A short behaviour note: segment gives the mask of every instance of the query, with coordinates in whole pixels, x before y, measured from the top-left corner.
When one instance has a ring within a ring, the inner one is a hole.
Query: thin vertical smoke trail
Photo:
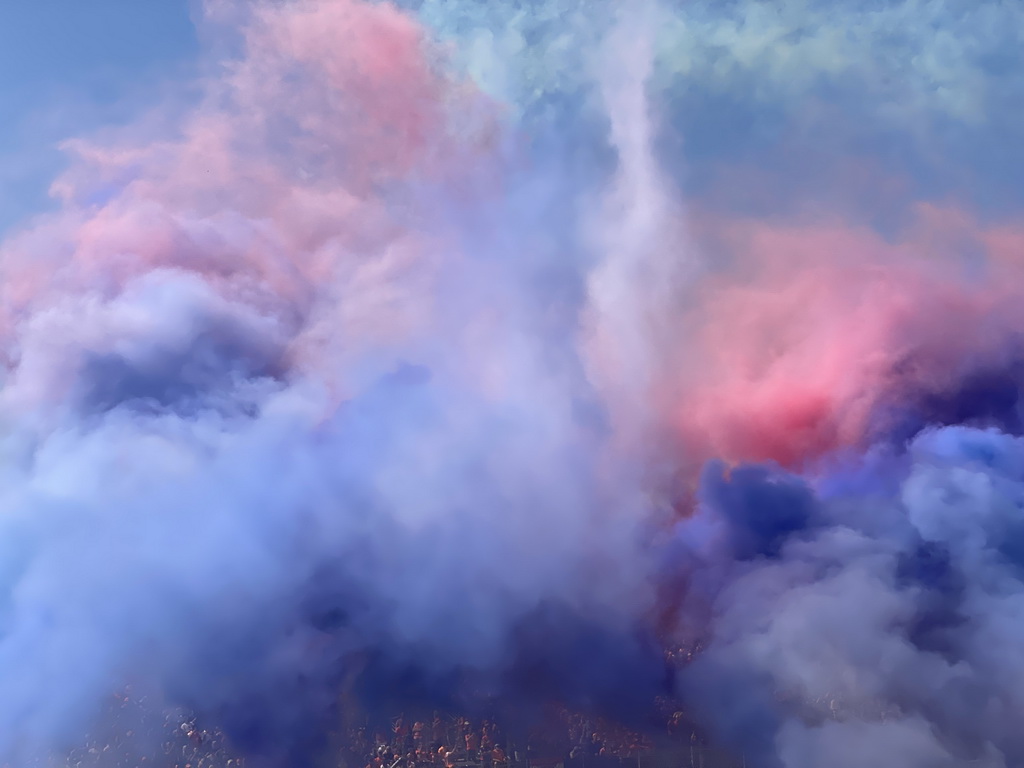
[[[642,443],[656,436],[659,402],[666,395],[657,388],[670,378],[670,329],[678,316],[686,280],[692,277],[694,252],[684,235],[684,209],[674,198],[654,153],[656,110],[648,95],[654,63],[654,39],[660,11],[654,2],[646,2],[618,13],[618,20],[608,36],[599,63],[598,80],[609,124],[610,142],[617,155],[617,167],[606,192],[595,207],[592,238],[600,259],[588,277],[589,345],[592,375],[611,409],[617,435],[630,441],[629,450],[638,451]]]

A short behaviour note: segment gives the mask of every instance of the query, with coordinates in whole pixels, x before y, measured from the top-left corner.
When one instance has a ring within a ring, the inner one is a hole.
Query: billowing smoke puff
[[[521,3],[512,20],[477,3],[208,2],[199,23],[222,57],[210,62],[200,98],[156,136],[150,120],[103,144],[71,141],[72,167],[52,189],[62,204],[0,245],[0,320],[3,502],[0,531],[0,763],[19,767],[68,750],[99,722],[107,696],[125,685],[218,719],[241,748],[269,765],[301,765],[321,744],[343,684],[356,686],[364,706],[386,709],[405,701],[457,705],[488,695],[527,708],[550,698],[633,716],[665,689],[659,642],[700,647],[676,688],[715,736],[760,766],[1008,766],[1024,760],[1016,716],[1022,709],[1024,443],[1020,438],[1020,232],[926,200],[904,205],[884,231],[862,202],[830,198],[834,213],[786,219],[763,200],[737,211],[721,184],[746,180],[756,198],[766,179],[748,167],[677,179],[680,131],[672,111],[686,78],[705,72],[702,47],[684,67],[678,51],[702,27],[736,55],[749,50],[732,6],[648,4],[621,15],[615,4]],[[712,67],[722,78],[699,81],[698,102],[743,76]],[[846,59],[842,93],[859,93],[864,80]],[[949,118],[950,103],[921,100],[920,111]],[[801,39],[795,49],[809,62],[822,50]]]

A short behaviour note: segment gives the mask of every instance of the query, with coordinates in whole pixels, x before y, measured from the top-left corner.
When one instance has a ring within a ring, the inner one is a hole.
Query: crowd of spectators
[[[204,727],[191,715],[178,709],[167,710],[149,705],[145,697],[135,697],[130,690],[113,696],[93,735],[80,745],[70,750],[64,759],[47,763],[47,768],[245,768],[245,758],[233,753],[225,736],[219,729]]]
[[[635,764],[642,755],[663,747],[698,746],[704,743],[697,728],[676,701],[664,698],[655,701],[655,720],[644,728],[627,728],[611,719],[585,715],[565,708],[549,708],[541,719],[542,725],[534,728],[517,743],[511,742],[495,720],[448,716],[435,711],[431,717],[397,716],[388,727],[375,728],[365,727],[350,730],[347,739],[350,768],[460,768],[464,766],[478,766],[482,768],[543,768],[560,764],[566,768],[610,768],[614,765]],[[700,646],[666,648],[665,661],[669,667],[680,669],[692,661]]]
[[[656,747],[658,740],[652,734],[628,728],[613,721],[560,708],[551,710],[544,722],[526,735],[522,744],[512,744],[494,719],[475,720],[437,713],[421,719],[399,716],[386,728],[357,727],[349,731],[338,753],[338,768],[548,768],[560,763],[566,768],[602,768],[636,764],[635,760]],[[121,694],[114,699],[97,735],[74,749],[61,761],[39,764],[38,768],[245,768],[245,758],[233,753],[226,737],[219,729],[202,727],[194,717],[177,710],[158,715],[142,701]],[[681,710],[670,713],[661,739],[690,744],[694,734]]]
[[[694,730],[684,713],[667,700],[658,702],[663,727],[657,732],[627,728],[611,719],[592,716],[558,707],[549,707],[539,719],[541,723],[511,741],[496,719],[473,719],[436,712],[419,718],[400,715],[385,725],[353,727],[336,742],[338,760],[326,762],[339,768],[553,768],[560,763],[565,768],[627,768],[638,765],[637,759],[665,743],[694,744]],[[235,752],[221,730],[203,725],[187,712],[159,708],[128,691],[113,697],[95,735],[60,759],[17,768],[246,768],[245,758]]]
[[[393,720],[388,730],[376,729],[370,739],[370,728],[360,727],[350,732],[348,741],[350,751],[358,768],[422,768],[427,765],[448,768],[472,764],[493,768],[505,768],[509,764],[505,735],[496,722],[486,719],[475,723],[464,717],[443,716],[435,711],[432,717],[420,719],[400,716]]]
[[[617,766],[652,749],[654,745],[650,735],[624,726],[612,720],[592,716],[566,710],[561,710],[554,713],[539,732],[532,734],[528,751],[531,763],[539,766],[560,762],[567,768],[592,768]]]
[[[541,720],[542,724],[531,729],[518,744],[509,740],[500,725],[493,719],[472,720],[460,716],[451,717],[435,712],[432,717],[422,718],[399,716],[386,728],[358,727],[349,732],[347,740],[348,764],[353,768],[466,768],[547,768],[560,764],[566,768],[599,768],[637,764],[641,756],[667,744],[688,745],[696,743],[697,738],[690,720],[671,701],[658,702],[664,714],[660,719],[663,724],[658,733],[624,726],[611,719],[592,716],[562,708],[550,708]]]

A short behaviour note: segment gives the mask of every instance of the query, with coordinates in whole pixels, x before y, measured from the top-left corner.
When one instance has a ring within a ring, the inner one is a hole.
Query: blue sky
[[[823,161],[867,155],[909,181],[916,199],[962,197],[981,210],[1004,216],[1024,200],[1020,183],[1024,154],[1016,135],[1024,113],[1024,65],[1018,39],[1024,32],[1024,5],[966,0],[900,0],[863,5],[825,0],[737,2],[662,0],[667,13],[660,46],[658,86],[664,89],[667,122],[687,139],[685,154],[666,144],[665,160],[677,178],[685,165],[691,194],[704,195],[723,163],[746,162],[763,169],[775,166],[792,193],[781,200],[819,199],[833,179],[821,170]],[[199,48],[190,14],[197,0],[0,0],[0,234],[48,205],[47,190],[64,162],[57,145],[63,138],[89,136],[103,127],[129,122],[150,105],[169,103],[168,91],[189,87]],[[558,125],[580,109],[576,81],[587,69],[584,57],[604,0],[531,0],[485,3],[474,0],[402,0],[443,38],[453,38],[472,75],[485,90],[532,113],[569,105],[558,113]],[[778,194],[759,202],[779,206]]]
[[[0,233],[48,205],[47,189],[64,161],[56,145],[66,137],[86,135],[100,127],[129,120],[147,105],[156,102],[165,84],[177,80],[195,61],[197,42],[188,0],[0,0]]]

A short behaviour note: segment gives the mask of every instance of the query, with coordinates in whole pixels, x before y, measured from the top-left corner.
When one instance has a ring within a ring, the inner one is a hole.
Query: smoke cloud
[[[124,686],[217,720],[257,766],[308,765],[345,707],[338,691],[353,688],[363,707],[464,706],[490,698],[524,717],[551,699],[639,720],[657,695],[680,696],[718,741],[764,767],[1015,765],[1023,761],[1022,698],[1024,438],[1021,406],[1024,252],[1013,123],[1023,74],[1014,32],[1024,21],[1015,6],[893,0],[857,11],[827,3],[525,3],[206,0],[197,20],[209,49],[194,99],[103,137],[68,140],[69,168],[51,187],[60,209],[27,222],[0,242],[0,473],[0,764],[23,767],[64,754],[102,723],[105,701]],[[695,659],[666,687],[663,646],[696,648]]]

